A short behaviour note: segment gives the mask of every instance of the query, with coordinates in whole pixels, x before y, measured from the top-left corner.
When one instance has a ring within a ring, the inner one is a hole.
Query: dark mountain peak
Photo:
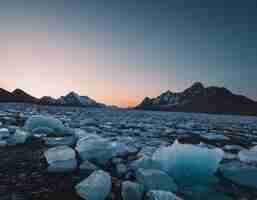
[[[70,92],[65,96],[77,96],[79,94],[74,91],[72,91]]]
[[[192,86],[182,92],[174,93],[166,92],[155,98],[145,98],[139,106],[135,107],[140,109],[155,110],[172,111],[195,112],[219,113],[226,114],[246,114],[253,113],[257,114],[257,103],[254,101],[244,96],[240,95],[234,94],[226,88],[222,87],[207,87],[205,88],[203,84],[199,82],[195,82]]]
[[[56,100],[56,99],[50,96],[43,96],[43,97],[39,99],[43,100]]]
[[[2,88],[0,88],[0,92],[4,91],[5,93],[5,91],[8,92],[8,91]]]
[[[18,88],[16,89],[12,92],[12,94],[17,95],[23,94],[24,95],[28,95],[26,92],[21,89]]]
[[[213,96],[213,95],[217,95],[221,96],[222,94],[222,96],[227,95],[233,95],[233,93],[231,91],[224,87],[216,87],[212,86],[207,88],[206,87],[207,94]]]
[[[38,100],[38,103],[44,105],[53,105],[57,104],[57,100],[49,96],[44,96]]]
[[[12,94],[10,92],[2,88],[0,88],[0,93]]]
[[[105,104],[101,104],[99,103],[87,96],[81,96],[77,93],[73,91],[64,96],[60,97],[57,101],[61,104],[64,105],[81,106],[92,106],[96,107],[101,106],[101,107]]]
[[[0,102],[12,102],[13,101],[13,97],[12,93],[11,93],[8,91],[2,88],[0,88]]]
[[[189,96],[187,95],[194,96],[203,95],[203,94],[205,90],[205,89],[204,85],[200,82],[197,82],[193,83],[193,85],[185,90],[184,91],[182,94],[185,96]]]
[[[27,93],[21,89],[16,89],[12,92],[10,92],[1,88],[0,89],[0,102],[4,102],[25,103],[34,103],[44,105],[50,105],[71,106],[77,106],[98,107],[105,107],[106,105],[99,103],[87,96],[81,96],[77,93],[73,91],[68,93],[66,96],[61,96],[60,98],[56,99],[49,96],[45,96],[39,99],[36,98]]]
[[[15,89],[12,93],[12,94],[14,98],[15,102],[22,102],[33,103],[37,101],[37,99],[24,91],[21,89]]]
[[[143,101],[148,101],[152,99],[149,97],[145,97]]]
[[[152,104],[152,99],[149,97],[145,97],[141,104],[140,103],[139,108],[141,106],[145,107],[153,105]]]
[[[169,95],[167,96],[174,94],[169,90],[168,90],[160,95],[165,96],[166,96]]]
[[[188,88],[188,90],[195,90],[193,91],[199,90],[203,90],[205,88],[203,84],[200,82],[194,82],[191,87]]]

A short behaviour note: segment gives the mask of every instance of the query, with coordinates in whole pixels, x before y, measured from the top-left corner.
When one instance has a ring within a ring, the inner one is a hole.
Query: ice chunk
[[[148,200],[182,200],[182,199],[178,197],[174,194],[173,193],[159,190],[152,190],[148,192],[147,195],[146,194]]]
[[[238,161],[234,161],[229,163],[223,164],[220,166],[220,170],[224,177],[240,185],[257,188],[257,168]]]
[[[213,175],[218,168],[220,162],[224,156],[224,152],[220,149],[216,148],[212,149],[207,148],[189,144],[181,144],[176,140],[173,145],[168,147],[162,147],[157,150],[153,155],[153,160],[159,162],[163,170],[173,177],[174,177],[177,182],[182,185],[205,184],[214,182],[216,180]]]
[[[201,136],[209,140],[229,140],[229,138],[221,134],[217,133],[213,132],[215,133],[210,132],[205,134],[204,134]]]
[[[71,146],[75,145],[77,138],[74,136],[67,136],[63,137],[46,137],[43,139],[46,145],[50,147],[61,146]]]
[[[122,196],[123,200],[142,200],[143,198],[144,191],[144,187],[141,185],[137,183],[135,183],[128,181],[126,181],[122,183]]]
[[[93,172],[88,178],[81,182],[76,186],[76,190],[80,197],[81,197],[86,200],[103,200],[107,197],[111,190],[111,178],[109,174],[103,171],[99,170],[100,171]]]
[[[8,141],[10,145],[22,144],[26,142],[27,138],[30,137],[31,134],[26,131],[25,131],[21,129],[16,129],[15,133],[12,135],[11,136]]]
[[[137,181],[143,185],[147,191],[152,190],[174,191],[177,191],[177,186],[173,179],[166,174],[165,172],[159,170],[147,169],[149,170],[143,169],[139,169],[136,173],[136,177]]]
[[[46,158],[48,163],[50,164],[57,161],[63,161],[73,159],[75,159],[75,152],[72,148],[65,146],[58,146],[60,147],[56,147],[48,149],[44,154]]]
[[[67,146],[58,146],[60,147],[56,147],[48,149],[44,154],[46,158],[48,163],[50,166],[48,167],[48,171],[53,172],[64,172],[73,171],[76,167],[77,166],[77,162],[75,156],[75,151],[71,148]]]
[[[72,160],[58,161],[54,162],[50,165],[49,166],[47,169],[48,172],[63,172],[61,173],[66,172],[71,172],[75,170],[77,166],[77,161],[73,159]]]
[[[79,140],[76,146],[76,149],[78,152],[83,161],[88,160],[97,164],[104,165],[107,161],[116,156],[124,156],[132,153],[136,153],[137,149],[120,142],[112,142],[105,138],[103,138],[97,135],[92,134],[88,134],[88,135],[84,137]]]
[[[76,148],[82,160],[85,161],[87,160],[93,162],[97,164],[104,165],[109,160],[113,157],[114,157],[115,153],[113,147],[110,142],[106,139],[102,138],[98,136],[91,136],[87,138],[82,138],[82,139],[78,141]]]
[[[129,154],[133,154],[137,152],[138,150],[137,148],[130,146],[127,145],[123,143],[119,142],[111,142],[111,145],[116,156],[125,156]]]
[[[80,175],[85,175],[87,177],[93,172],[99,170],[99,167],[88,161],[84,161],[79,167],[80,173]]]
[[[7,145],[7,141],[4,140],[0,140],[0,147],[6,147]]]
[[[75,136],[79,139],[80,139],[86,136],[87,134],[88,133],[84,130],[78,128],[76,129],[75,130]]]
[[[116,166],[116,173],[117,177],[122,177],[127,173],[128,169],[126,165],[122,163],[118,164]]]
[[[239,156],[240,161],[247,163],[251,163],[256,164],[257,162],[257,146],[254,147],[249,150],[241,150],[238,154],[238,158]]]
[[[224,157],[225,160],[233,160],[237,159],[237,154],[233,154],[231,153],[225,152]]]
[[[59,133],[63,134],[67,131],[66,129],[60,120],[54,118],[49,116],[50,117],[38,115],[36,115],[31,117],[26,121],[25,125],[25,129],[26,129],[34,133],[50,134],[51,133]]]
[[[242,149],[244,148],[239,145],[226,145],[222,148],[225,150],[230,151],[237,151],[244,150]]]
[[[206,186],[197,186],[199,185],[188,188],[184,188],[182,191],[182,192],[186,198],[186,199],[195,200],[232,200],[232,198],[223,193],[220,192],[222,191],[216,191],[215,188]]]
[[[153,153],[157,150],[156,149],[155,147],[147,146],[145,147],[143,147],[138,154],[138,156],[143,157],[145,156],[152,157]]]
[[[2,139],[8,137],[10,134],[9,130],[6,128],[1,128],[0,131],[0,139]]]
[[[140,159],[133,162],[131,164],[132,169],[136,170],[141,169],[161,169],[161,164],[158,162],[147,156],[145,156],[141,158]]]

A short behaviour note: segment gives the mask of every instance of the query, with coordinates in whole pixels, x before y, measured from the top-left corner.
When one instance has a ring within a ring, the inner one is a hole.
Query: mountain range
[[[168,111],[181,112],[201,112],[206,113],[229,114],[238,114],[253,115],[257,115],[257,102],[246,97],[242,95],[238,95],[233,93],[227,89],[223,87],[205,87],[201,82],[195,82],[192,86],[188,88],[181,92],[174,92],[168,91],[163,93],[159,96],[155,98],[146,97],[135,109],[148,110]]]
[[[157,97],[153,98],[146,97],[141,103],[133,109],[146,110],[164,111],[185,112],[200,112],[205,113],[230,114],[257,115],[257,102],[246,97],[245,96],[232,93],[231,91],[223,87],[205,87],[201,82],[195,82],[192,86],[188,88],[181,92],[172,92],[168,90]],[[10,92],[4,89],[0,88],[0,102],[30,103],[42,105],[68,106],[91,107],[104,107],[107,105],[97,102],[94,100],[87,96],[82,96],[74,92],[70,92],[70,93],[57,99],[49,96],[45,96],[39,99],[32,96],[21,89],[17,89],[12,92]]]
[[[56,99],[49,96],[45,96],[39,99],[32,96],[24,91],[20,89],[17,89],[12,92],[10,92],[4,89],[0,88],[0,102],[5,102],[26,103],[31,103],[43,105],[54,105],[59,106],[57,105],[66,106],[71,106],[92,107],[103,107],[106,105],[97,102],[94,100],[86,96],[81,96],[75,92],[71,92],[65,96],[61,96],[60,98]]]

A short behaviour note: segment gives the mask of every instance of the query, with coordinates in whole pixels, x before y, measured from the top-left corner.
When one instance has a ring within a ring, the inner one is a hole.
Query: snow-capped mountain
[[[71,92],[65,96],[61,96],[60,98],[56,99],[49,96],[45,96],[39,99],[36,98],[27,93],[20,89],[17,89],[12,92],[10,92],[1,88],[0,89],[0,102],[4,102],[25,103],[32,103],[42,105],[55,105],[70,106],[74,106],[95,107],[105,107],[105,105],[97,102],[89,97],[87,96],[81,96],[75,92]]]
[[[94,100],[90,98],[87,96],[81,96],[78,94],[74,92],[71,92],[65,96],[63,96],[58,99],[57,100],[58,103],[62,105],[77,106],[102,106],[103,104],[98,103]]]
[[[201,82],[197,82],[182,92],[175,93],[168,91],[155,98],[146,97],[135,109],[154,110],[174,111],[193,112],[204,112],[215,113],[248,114],[253,114],[257,113],[257,103],[254,101],[244,96],[234,94],[226,88],[214,87],[205,87]]]
[[[106,105],[102,104],[101,104],[92,99],[87,96],[81,96],[77,93],[75,92],[71,92],[64,96],[59,97],[61,98],[55,99],[53,98],[48,96],[42,97],[38,102],[39,104],[44,105],[55,105],[68,106],[72,106],[91,107],[102,107]]]

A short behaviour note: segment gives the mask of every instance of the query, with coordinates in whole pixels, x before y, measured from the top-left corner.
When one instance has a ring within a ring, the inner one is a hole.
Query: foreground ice
[[[257,146],[254,147],[249,150],[241,150],[238,154],[238,158],[239,156],[240,161],[247,163],[251,163],[255,164],[253,163],[257,164]]]
[[[132,169],[136,170],[135,171],[139,169],[158,169],[158,170],[162,168],[161,164],[158,162],[147,156],[145,156],[137,160],[132,163],[131,164]]]
[[[66,129],[62,123],[62,122],[57,119],[54,118],[49,116],[36,115],[31,117],[26,121],[25,128],[26,129],[34,133],[43,134],[47,134],[54,133],[64,134],[66,130]]]
[[[224,156],[224,152],[220,149],[217,148],[211,149],[206,148],[188,144],[181,144],[177,141],[175,141],[172,146],[159,148],[153,155],[153,160],[159,162],[163,170],[173,177],[179,184],[184,185],[205,184],[211,183],[215,180],[214,175],[218,168],[220,162]]]
[[[21,144],[25,143],[28,137],[30,137],[30,133],[28,133],[28,132],[21,129],[16,129],[15,133],[12,135],[11,136],[8,141],[9,144],[12,145]]]
[[[74,191],[73,185],[97,170],[104,169],[112,175],[113,189],[108,199],[120,199],[122,194],[122,182],[129,180],[136,182],[130,185],[126,185],[124,194],[127,198],[136,200],[137,196],[141,197],[141,185],[136,178],[137,172],[143,170],[144,184],[151,185],[151,179],[155,184],[157,179],[161,185],[164,178],[159,179],[162,173],[151,173],[155,170],[164,171],[166,175],[174,181],[178,187],[178,196],[185,200],[212,200],[245,199],[255,199],[257,195],[256,180],[257,171],[254,160],[255,154],[250,155],[249,150],[243,151],[239,154],[250,160],[246,162],[237,161],[242,156],[238,157],[238,152],[244,149],[248,149],[257,144],[257,118],[251,117],[227,116],[190,113],[174,113],[111,109],[72,108],[25,105],[19,105],[7,107],[0,104],[0,128],[8,128],[9,135],[2,130],[0,142],[2,159],[2,165],[8,167],[9,159],[8,150],[21,150],[25,147],[39,148],[35,156],[42,156],[41,152],[50,146],[69,145],[74,149],[78,150],[78,156],[74,159],[64,158],[69,154],[61,155],[49,165],[51,170],[77,170],[67,175],[73,180],[65,182],[61,173],[57,175],[58,179],[50,186],[42,178],[43,189],[52,190],[50,187],[55,184],[63,190]],[[19,145],[15,147],[7,147],[12,139],[14,145],[18,141],[24,142],[26,138],[26,132],[31,134],[32,130],[19,131],[15,133],[15,129],[20,129],[25,121],[34,115],[41,116],[49,116],[53,119],[58,119],[61,128],[55,128],[57,124],[39,121],[33,131],[40,134],[40,139],[29,138],[25,145]],[[16,156],[11,156],[15,158],[14,163],[28,174],[24,182],[13,181],[13,174],[9,174],[11,184],[19,184],[24,192],[32,185],[36,186],[28,192],[39,193],[36,188],[41,189],[41,181],[34,180],[34,172],[23,168],[23,162],[16,160]],[[223,148],[225,153],[219,173],[215,173],[223,153],[215,147]],[[23,112],[23,116],[19,122],[15,118],[17,111]],[[63,135],[62,127],[69,127],[72,133]],[[102,189],[93,188],[88,185],[87,189],[97,194]],[[3,188],[9,187],[5,182],[5,174],[2,172]],[[216,185],[208,185],[216,178],[220,179]],[[155,198],[165,199],[165,195],[155,195]],[[106,181],[98,177],[97,185]],[[39,159],[44,169],[45,165],[44,159]],[[177,139],[182,143],[190,143],[188,144],[173,143]],[[39,174],[44,175],[44,171],[40,169]],[[55,179],[55,175],[51,174],[49,178]],[[80,164],[80,168],[76,166],[76,160]],[[49,135],[39,133],[54,133]],[[29,167],[35,163],[28,163]],[[73,196],[69,199],[78,199]]]
[[[139,183],[140,183],[144,186],[146,191],[155,190],[161,190],[165,191],[176,192],[177,190],[178,189],[176,184],[173,179],[164,172],[159,170],[151,169],[139,169],[136,173],[136,178]]]
[[[173,193],[159,190],[151,190],[153,191],[149,191],[147,194],[147,199],[150,200],[182,200],[182,199],[178,197],[174,194]]]
[[[82,160],[85,161],[87,160],[95,163],[101,165],[103,165],[114,156],[114,153],[113,148],[109,140],[97,136],[93,136],[88,138],[83,138],[78,141],[76,148]]]
[[[1,128],[0,131],[0,140],[5,138],[9,136],[10,134],[8,129],[6,128]]]
[[[197,185],[199,186],[194,186],[190,188],[185,188],[183,191],[183,192],[186,197],[185,199],[194,200],[234,200],[229,196],[227,195],[215,190],[215,187],[201,186]]]
[[[77,150],[82,160],[86,160],[102,165],[106,164],[110,159],[116,156],[124,156],[130,153],[136,153],[137,149],[128,146],[123,143],[117,142],[112,142],[109,140],[96,135],[90,134],[87,135],[79,140],[76,146],[76,150]]]
[[[48,149],[44,154],[49,165],[48,170],[48,171],[53,172],[67,172],[72,171],[76,168],[77,164],[77,162],[75,156],[75,151],[71,148],[67,146],[58,146],[60,147],[56,147]]]
[[[144,191],[144,187],[140,184],[129,181],[126,181],[122,183],[122,199],[125,200],[142,200],[143,198]]]
[[[50,147],[61,146],[74,146],[76,144],[76,140],[77,140],[75,136],[68,136],[64,137],[47,137],[43,138],[44,141],[46,145]]]
[[[58,146],[60,147],[56,147],[48,149],[44,154],[46,158],[48,163],[50,164],[57,161],[62,161],[66,160],[75,159],[75,152],[72,148],[65,146]]]
[[[238,161],[232,161],[234,162],[227,163],[220,166],[220,170],[224,177],[240,185],[257,188],[257,169],[255,166],[251,166],[244,163],[242,163]]]
[[[229,138],[223,135],[218,133],[214,133],[210,132],[210,133],[203,134],[202,137],[203,137],[210,140],[229,140]]]
[[[99,170],[92,173],[88,178],[81,182],[76,186],[76,190],[80,197],[81,197],[86,200],[103,200],[107,197],[111,190],[111,178],[109,174],[103,171]]]

